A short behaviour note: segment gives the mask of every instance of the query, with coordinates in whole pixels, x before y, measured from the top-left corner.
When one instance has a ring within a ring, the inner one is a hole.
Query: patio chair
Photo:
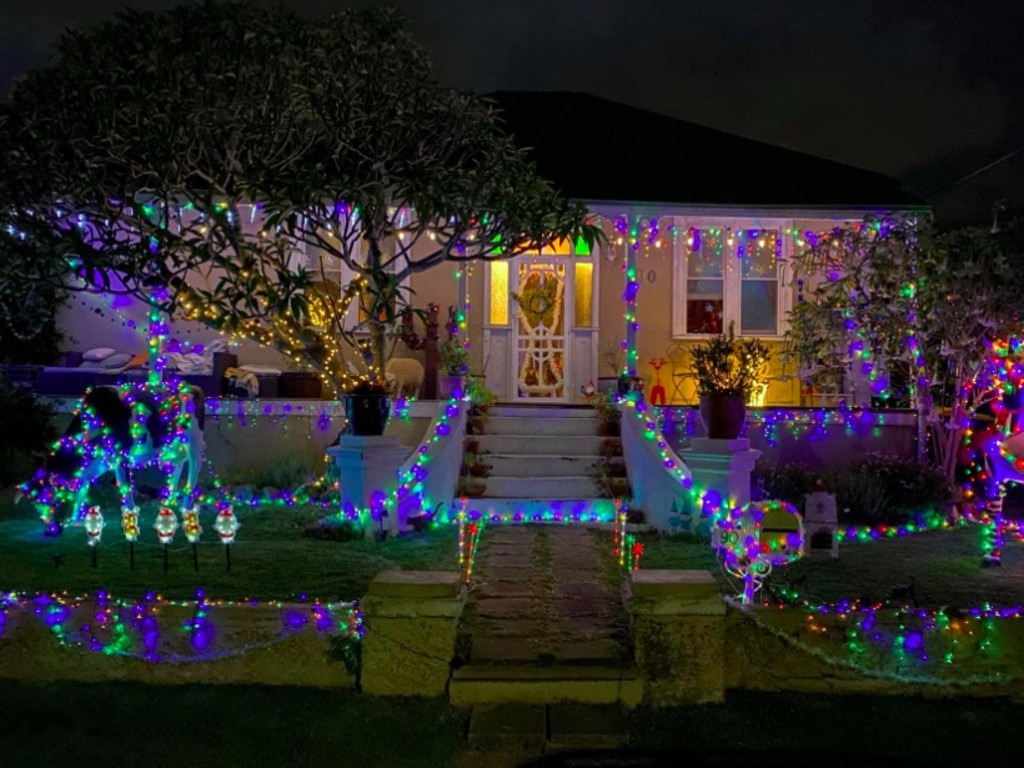
[[[696,380],[690,368],[690,353],[686,343],[679,341],[674,341],[668,345],[665,355],[671,365],[671,372],[672,392],[669,398],[669,404],[690,403],[696,402]]]

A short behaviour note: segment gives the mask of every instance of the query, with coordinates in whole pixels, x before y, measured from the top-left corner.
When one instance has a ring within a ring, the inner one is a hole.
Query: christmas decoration
[[[777,501],[751,502],[740,509],[734,508],[718,519],[713,534],[713,544],[722,560],[724,568],[732,575],[743,580],[742,603],[751,604],[764,578],[775,567],[787,565],[802,556],[804,543],[802,519],[796,508],[785,502]]]
[[[94,548],[99,545],[104,524],[104,519],[99,506],[91,506],[87,512],[83,521],[83,526],[87,534],[89,546]]]

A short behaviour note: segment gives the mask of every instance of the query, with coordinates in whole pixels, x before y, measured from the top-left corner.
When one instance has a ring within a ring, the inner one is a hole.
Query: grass
[[[464,715],[440,699],[378,698],[350,691],[268,686],[196,685],[158,686],[130,683],[58,683],[34,684],[5,680],[0,689],[0,752],[5,768],[85,765],[218,767],[225,766],[359,766],[363,768],[443,768],[463,743]]]
[[[1019,758],[1019,724],[1024,714],[1024,705],[1016,701],[967,699],[935,700],[913,697],[734,692],[723,705],[692,705],[656,709],[640,708],[627,715],[630,748],[619,752],[557,753],[536,759],[536,753],[481,750],[464,742],[468,712],[436,699],[374,697],[354,692],[285,687],[205,685],[157,686],[121,682],[33,684],[6,680],[0,688],[0,750],[5,768],[90,765],[159,766],[338,766],[422,768],[511,768],[515,766],[648,766],[705,765],[870,766],[884,764],[952,766],[1011,763]]]
[[[1014,606],[1024,603],[1024,544],[1008,539],[1003,551],[1002,567],[981,567],[980,527],[970,526],[951,530],[937,530],[876,542],[840,544],[838,559],[832,559],[826,549],[816,549],[796,563],[775,570],[768,580],[770,584],[796,589],[803,599],[815,604],[860,597],[872,602],[889,600],[894,588],[912,583],[914,596],[921,607],[934,609],[944,606],[955,608],[975,607],[987,601],[995,606]],[[715,575],[726,594],[739,591],[738,581],[722,572],[706,540],[692,535],[666,537],[655,534],[642,534],[638,537],[645,547],[640,567],[710,570]]]
[[[0,590],[35,592],[45,591],[92,592],[102,588],[117,596],[138,596],[152,590],[169,599],[188,599],[202,586],[213,599],[289,599],[304,593],[309,597],[327,600],[346,600],[363,597],[371,579],[383,569],[457,570],[455,526],[446,526],[381,542],[359,539],[343,542],[317,540],[303,535],[303,528],[316,522],[324,513],[316,507],[235,508],[241,526],[231,552],[232,571],[227,571],[224,547],[217,541],[209,515],[201,519],[204,532],[198,549],[199,571],[193,570],[192,549],[180,528],[168,554],[168,571],[163,573],[163,551],[152,528],[156,503],[142,505],[140,540],[135,544],[135,571],[130,570],[129,544],[124,540],[116,513],[109,514],[94,569],[83,529],[69,528],[58,538],[43,538],[41,524],[28,504],[12,505],[8,495],[0,508]],[[104,509],[118,509],[110,503]]]

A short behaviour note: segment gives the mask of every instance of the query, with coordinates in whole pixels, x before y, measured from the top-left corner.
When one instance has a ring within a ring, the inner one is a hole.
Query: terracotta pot
[[[437,378],[438,392],[438,399],[447,400],[454,397],[461,399],[465,394],[466,389],[465,384],[465,377],[460,375],[449,375],[439,374]]]
[[[371,394],[348,394],[343,397],[346,418],[351,426],[352,434],[362,436],[382,436],[390,415],[391,402],[389,395]]]
[[[737,439],[745,421],[746,408],[743,395],[709,395],[700,397],[700,403],[699,408],[701,420],[704,426],[707,437],[714,439]]]

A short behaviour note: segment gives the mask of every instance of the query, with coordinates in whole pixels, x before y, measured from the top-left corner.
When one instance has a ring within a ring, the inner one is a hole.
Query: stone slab
[[[531,568],[520,566],[496,566],[486,562],[477,566],[477,572],[486,575],[490,581],[527,582],[530,576]]]
[[[449,685],[450,702],[457,705],[512,703],[529,704],[550,704],[556,702],[578,702],[602,704],[619,702],[629,708],[638,707],[643,696],[644,682],[635,668],[616,668],[608,666],[578,665],[556,665],[550,666],[469,664],[455,671]]]
[[[527,662],[535,660],[540,652],[534,643],[527,637],[482,637],[474,634],[470,654],[471,662]]]
[[[638,597],[667,597],[700,599],[719,596],[719,588],[711,572],[696,570],[674,570],[640,569],[630,574],[629,581],[632,595]]]
[[[376,616],[390,618],[458,618],[463,612],[465,605],[465,593],[455,598],[438,598],[398,597],[382,596],[369,594],[360,601],[360,608],[366,617]]]
[[[555,594],[560,599],[577,599],[608,600],[609,598],[603,586],[599,584],[587,582],[561,582],[555,584]]]
[[[524,542],[523,544],[504,544],[492,543],[484,548],[482,548],[482,554],[489,558],[502,557],[525,557],[529,559],[531,555],[532,548],[528,543]]]
[[[542,635],[546,628],[546,623],[539,619],[494,619],[480,618],[475,620],[471,634],[475,637],[534,637]]]
[[[508,530],[496,531],[486,536],[484,543],[490,546],[519,547],[528,547],[532,545],[536,537],[535,533],[531,531],[518,531],[514,530]]]
[[[538,614],[541,609],[540,601],[529,598],[493,598],[477,600],[476,607],[476,614],[482,617],[504,618],[525,617]]]
[[[628,741],[625,715],[620,706],[612,705],[590,705],[573,703],[549,704],[548,711],[550,730],[548,741],[548,749],[561,749],[614,748],[626,745]]]
[[[498,742],[504,745],[512,743],[526,747],[540,748],[546,740],[547,728],[545,706],[537,704],[479,704],[474,706],[470,718],[468,738],[469,743]]]
[[[559,615],[567,617],[594,616],[611,618],[614,612],[612,607],[606,599],[556,599],[553,604],[555,610]]]
[[[452,598],[458,595],[462,587],[460,576],[457,572],[398,570],[380,572],[370,583],[368,594],[383,597],[436,598]]]
[[[527,597],[532,596],[533,592],[529,584],[519,581],[490,581],[480,585],[474,593],[481,599],[494,598]]]
[[[511,567],[522,568],[526,569],[532,566],[532,556],[529,549],[522,548],[516,551],[507,551],[499,553],[488,552],[482,554],[482,558],[487,562],[490,567],[506,568]]]
[[[549,651],[559,663],[599,663],[604,662],[616,664],[620,663],[625,659],[626,649],[618,642],[608,638],[589,640],[579,640],[559,644]]]

